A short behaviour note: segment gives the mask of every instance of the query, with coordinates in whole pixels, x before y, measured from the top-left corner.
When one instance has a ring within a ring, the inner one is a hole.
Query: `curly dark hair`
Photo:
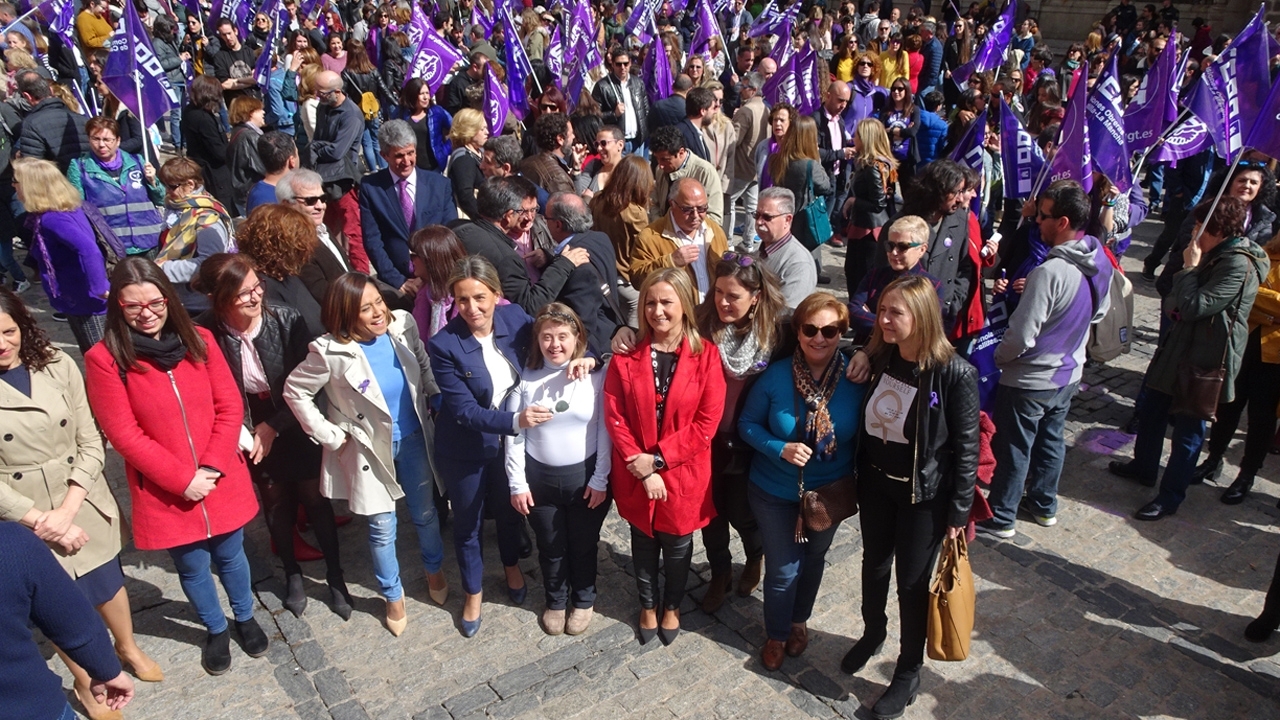
[[[534,122],[532,130],[535,141],[539,150],[546,152],[554,151],[560,148],[569,122],[568,116],[562,113],[548,113],[539,116]]]
[[[307,215],[294,206],[273,203],[260,206],[252,211],[237,231],[237,241],[240,251],[253,259],[263,274],[278,280],[297,274],[311,258],[318,240],[315,224]]]
[[[40,328],[33,316],[19,297],[7,287],[0,287],[0,313],[10,316],[19,329],[20,337],[19,359],[29,371],[41,371],[56,357],[56,350],[52,345],[46,332]]]

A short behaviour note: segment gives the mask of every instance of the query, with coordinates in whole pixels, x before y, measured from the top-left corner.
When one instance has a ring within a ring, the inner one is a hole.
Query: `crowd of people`
[[[266,654],[270,640],[255,620],[244,529],[261,513],[285,577],[283,607],[301,617],[309,602],[301,562],[323,559],[330,609],[346,621],[352,614],[333,499],[367,524],[369,556],[388,631],[398,637],[410,622],[396,544],[398,500],[407,505],[432,603],[447,604],[446,527],[463,593],[459,632],[477,635],[484,611],[484,521],[494,520],[507,597],[522,606],[529,596],[520,561],[536,550],[544,594],[540,624],[548,635],[585,633],[599,592],[596,561],[601,528],[612,509],[630,525],[639,642],[676,642],[698,530],[711,568],[703,611],[763,588],[763,666],[772,671],[805,652],[828,550],[839,527],[804,529],[803,493],[857,478],[863,631],[840,665],[857,674],[885,643],[891,570],[896,576],[901,635],[893,678],[872,714],[899,718],[921,688],[930,579],[942,540],[976,532],[1007,540],[1021,518],[1053,527],[1066,444],[1063,428],[1101,322],[1122,311],[1120,259],[1147,213],[1161,213],[1166,228],[1143,267],[1164,300],[1159,340],[1134,417],[1134,460],[1112,462],[1111,472],[1160,490],[1134,517],[1149,522],[1176,513],[1191,484],[1216,477],[1247,403],[1245,458],[1222,503],[1242,502],[1269,454],[1280,396],[1280,245],[1274,160],[1251,152],[1229,167],[1209,150],[1175,164],[1153,162],[1130,191],[1095,171],[1089,192],[1076,180],[1049,180],[1021,196],[1000,165],[1003,105],[1051,159],[1072,93],[1115,59],[1127,103],[1160,52],[1187,52],[1186,89],[1226,45],[1198,18],[1194,38],[1177,34],[1173,0],[1138,10],[1124,0],[1057,61],[1022,1],[1003,62],[957,81],[1006,11],[999,3],[898,8],[888,1],[650,4],[655,43],[635,34],[632,3],[590,3],[597,66],[585,83],[567,82],[557,67],[576,9],[464,0],[433,3],[281,0],[238,17],[209,17],[208,7],[88,0],[68,29],[0,2],[8,75],[0,132],[0,268],[10,276],[0,292],[0,517],[30,528],[21,536],[0,525],[0,607],[23,608],[59,647],[90,718],[115,718],[134,693],[128,675],[158,683],[165,673],[134,641],[120,550],[167,551],[206,635],[200,662],[214,676],[231,668],[233,636],[250,658]],[[109,42],[130,12],[139,17],[180,104],[145,127],[103,81]],[[83,597],[39,612],[16,586],[50,560],[29,535],[50,548]],[[809,109],[777,97],[780,48],[815,52],[818,84]],[[526,103],[495,126],[485,81],[507,81],[513,43],[530,61]],[[414,31],[434,32],[463,59],[438,86],[413,75]],[[997,391],[983,398],[966,341],[999,322]],[[54,345],[28,305],[34,282],[75,337],[84,366]],[[47,681],[22,688],[22,718],[70,717]],[[103,475],[105,443],[123,458],[132,511],[124,518]],[[1280,626],[1280,566],[1264,611],[1246,634],[1256,641]],[[1188,369],[1218,368],[1220,395],[1189,399]],[[830,291],[823,245],[842,249],[846,299]],[[55,621],[92,604],[114,637],[114,654],[96,623]],[[662,63],[672,92],[656,94],[645,72]],[[1166,424],[1173,424],[1173,454],[1159,475]],[[35,654],[5,661],[43,678]],[[958,161],[976,131],[981,162]],[[731,527],[746,560],[735,582]],[[713,33],[697,10],[715,5]]]

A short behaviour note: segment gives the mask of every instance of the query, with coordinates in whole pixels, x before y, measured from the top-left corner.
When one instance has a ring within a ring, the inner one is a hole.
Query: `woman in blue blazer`
[[[518,304],[501,304],[501,282],[493,265],[478,255],[460,259],[449,284],[458,314],[429,341],[430,364],[441,391],[440,421],[435,436],[435,463],[444,480],[454,514],[453,533],[463,589],[466,595],[461,622],[463,636],[472,637],[480,627],[483,567],[481,548],[481,534],[486,507],[496,522],[500,556],[505,569],[508,592],[512,601],[522,605],[528,593],[519,566],[521,518],[511,504],[501,439],[551,419],[553,411],[534,405],[518,413],[501,410],[509,393],[518,385],[520,370],[530,350],[532,319]],[[584,375],[595,365],[592,359],[571,362],[569,373]]]

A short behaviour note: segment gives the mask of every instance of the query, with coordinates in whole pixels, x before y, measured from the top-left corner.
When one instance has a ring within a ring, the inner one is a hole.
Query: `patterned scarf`
[[[741,379],[763,372],[768,366],[770,349],[761,347],[755,332],[738,333],[732,326],[726,326],[716,335],[715,342],[721,355],[722,363],[727,373],[735,379]]]
[[[156,259],[157,265],[167,261],[189,258],[194,255],[196,248],[196,239],[199,231],[221,223],[228,239],[232,238],[230,217],[224,208],[211,196],[203,192],[197,192],[181,200],[176,201],[166,200],[167,217],[167,228],[162,234],[160,239],[161,249]]]
[[[839,353],[835,353],[819,381],[815,382],[810,371],[801,349],[797,348],[793,356],[793,379],[795,390],[801,397],[807,410],[805,421],[805,442],[813,448],[818,461],[830,460],[836,455],[837,443],[834,428],[828,409],[828,405],[833,395],[841,373]]]

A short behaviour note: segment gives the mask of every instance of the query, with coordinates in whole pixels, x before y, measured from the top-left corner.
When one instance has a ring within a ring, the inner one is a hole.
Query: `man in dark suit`
[[[710,114],[715,101],[714,93],[709,88],[699,87],[690,90],[685,99],[686,116],[677,126],[684,138],[686,147],[692,152],[705,160],[712,161],[705,137],[701,129],[704,121]]]
[[[546,259],[538,283],[531,282],[525,263],[512,238],[531,233],[537,213],[536,193],[533,184],[520,176],[487,178],[479,188],[477,198],[479,217],[470,221],[452,224],[454,231],[469,254],[483,256],[494,265],[498,273],[504,297],[534,316],[546,304],[556,300],[574,268],[590,261],[590,255],[585,249],[566,247]]]
[[[557,248],[580,248],[590,253],[590,262],[574,268],[561,290],[557,298],[575,311],[583,321],[588,333],[588,347],[598,358],[610,352],[610,343],[613,333],[623,321],[617,295],[618,280],[615,254],[609,237],[600,231],[592,231],[592,217],[581,197],[571,193],[556,193],[547,203],[546,220],[550,234]]]
[[[416,154],[417,140],[412,127],[404,120],[392,120],[383,124],[378,133],[381,154],[389,166],[368,176],[358,189],[364,244],[372,266],[382,280],[411,296],[417,290],[418,282],[413,276],[409,240],[413,232],[428,225],[444,224],[457,218],[456,207],[452,201],[452,187],[448,180],[436,173],[418,168]]]
[[[692,80],[686,75],[682,73],[676,77],[673,86],[673,94],[653,104],[648,120],[650,136],[652,131],[660,127],[678,125],[686,116],[685,97],[693,85]]]

